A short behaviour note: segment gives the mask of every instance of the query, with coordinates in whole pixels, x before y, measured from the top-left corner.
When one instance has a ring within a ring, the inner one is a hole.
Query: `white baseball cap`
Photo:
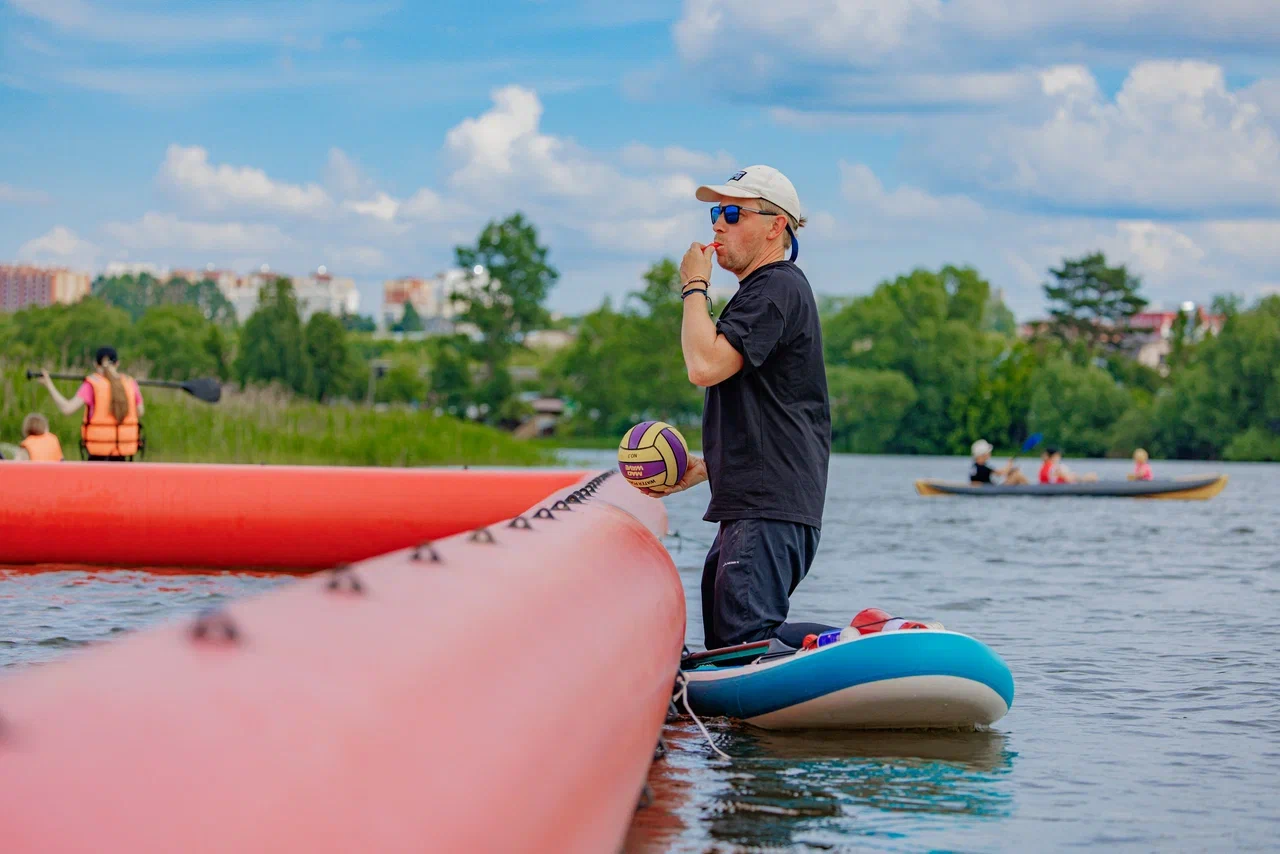
[[[716,201],[717,196],[746,199],[759,198],[769,201],[784,211],[798,224],[802,218],[801,208],[797,192],[789,179],[776,169],[765,165],[752,165],[734,173],[723,185],[704,185],[697,188],[696,197],[699,201],[708,202]]]
[[[979,439],[972,444],[971,449],[972,456],[976,458],[981,456],[988,455],[993,451],[993,446],[984,439]]]

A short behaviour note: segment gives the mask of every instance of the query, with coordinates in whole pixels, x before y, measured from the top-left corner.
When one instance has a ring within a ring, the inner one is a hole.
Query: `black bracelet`
[[[707,298],[710,303],[710,298],[706,289],[698,288],[693,288],[682,291],[682,300],[691,294],[700,293],[707,297]]]

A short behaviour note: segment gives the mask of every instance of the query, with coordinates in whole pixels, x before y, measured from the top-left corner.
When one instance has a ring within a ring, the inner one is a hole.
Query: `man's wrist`
[[[709,288],[709,281],[705,278],[699,276],[695,276],[686,281],[682,285],[682,292],[688,291],[690,287],[699,283],[703,284],[705,287]]]

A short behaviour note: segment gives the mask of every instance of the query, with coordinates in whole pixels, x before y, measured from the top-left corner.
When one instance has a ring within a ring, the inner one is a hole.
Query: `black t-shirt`
[[[705,518],[708,522],[763,517],[820,527],[824,508],[831,440],[830,411],[818,310],[811,287],[801,270],[792,262],[782,261],[763,266],[740,282],[739,289],[724,308],[716,328],[743,356],[744,366],[737,374],[706,390],[703,424],[703,448],[712,496]]]
[[[991,484],[992,480],[993,469],[985,464],[975,462],[971,468],[970,473],[970,481]]]

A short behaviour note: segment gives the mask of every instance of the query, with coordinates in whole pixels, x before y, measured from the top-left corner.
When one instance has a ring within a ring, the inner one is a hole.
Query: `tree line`
[[[1095,253],[1064,261],[1043,284],[1049,319],[1030,335],[1020,335],[1013,315],[978,271],[966,266],[912,270],[857,298],[820,297],[835,450],[862,453],[956,454],[980,436],[1001,448],[1014,448],[1034,431],[1072,455],[1125,456],[1141,445],[1157,457],[1280,460],[1280,300],[1270,296],[1247,308],[1232,296],[1215,299],[1214,310],[1227,318],[1219,335],[1205,335],[1194,313],[1177,316],[1165,372],[1140,365],[1134,358],[1129,320],[1146,306],[1139,276]],[[109,343],[154,378],[179,379],[211,375],[244,386],[274,385],[321,403],[345,400],[407,403],[510,428],[528,413],[519,393],[529,391],[562,397],[569,406],[560,430],[567,440],[612,440],[641,419],[660,418],[680,426],[696,442],[704,393],[687,381],[679,341],[678,266],[669,258],[652,264],[638,290],[569,321],[574,341],[559,353],[536,353],[523,346],[524,334],[548,325],[547,298],[558,277],[533,224],[517,214],[486,225],[472,245],[455,247],[455,261],[463,270],[483,266],[488,274],[454,299],[467,333],[398,341],[372,335],[372,319],[313,313],[304,323],[289,279],[280,277],[262,288],[255,312],[241,325],[214,283],[134,277],[99,278],[83,302],[0,315],[0,358],[86,370],[97,347]],[[420,326],[420,318],[407,312],[400,329]]]

